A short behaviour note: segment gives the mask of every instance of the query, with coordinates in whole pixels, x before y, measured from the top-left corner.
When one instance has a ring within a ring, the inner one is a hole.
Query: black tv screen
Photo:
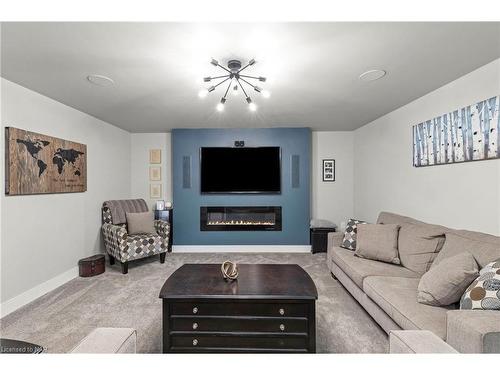
[[[255,147],[239,148],[217,147],[203,147],[201,151],[200,167],[201,171],[201,193],[235,193],[276,194],[281,192],[281,168],[280,147]]]

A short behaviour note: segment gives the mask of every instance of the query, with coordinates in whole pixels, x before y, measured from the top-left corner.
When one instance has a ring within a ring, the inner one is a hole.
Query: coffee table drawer
[[[171,304],[171,315],[186,315],[191,316],[204,315],[227,316],[241,316],[286,317],[308,317],[308,305],[300,303],[263,303],[241,302],[214,303],[206,302],[175,302]]]
[[[308,322],[307,318],[270,318],[232,317],[176,317],[171,319],[171,331],[207,331],[230,332],[258,332],[291,333],[307,333],[308,326]]]
[[[307,336],[296,336],[270,337],[262,336],[256,337],[234,336],[208,336],[188,335],[186,336],[173,336],[171,339],[171,346],[172,350],[181,349],[189,349],[193,351],[200,350],[206,348],[219,348],[236,349],[240,348],[257,349],[302,349],[307,348]]]

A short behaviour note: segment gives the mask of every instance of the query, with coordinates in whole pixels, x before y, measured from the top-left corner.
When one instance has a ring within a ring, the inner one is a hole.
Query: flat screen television
[[[281,153],[279,147],[247,147],[241,148],[219,147],[204,147],[200,149],[201,194],[229,194],[233,193],[252,194],[279,194],[281,191]]]

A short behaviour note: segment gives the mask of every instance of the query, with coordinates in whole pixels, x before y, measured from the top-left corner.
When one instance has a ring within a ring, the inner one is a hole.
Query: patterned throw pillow
[[[341,247],[351,250],[356,250],[357,225],[360,224],[366,224],[366,222],[360,220],[350,219],[347,223]]]
[[[465,310],[475,309],[484,310],[500,310],[500,259],[497,260],[488,264],[482,269],[480,270],[480,274],[467,289],[460,301],[460,309]]]

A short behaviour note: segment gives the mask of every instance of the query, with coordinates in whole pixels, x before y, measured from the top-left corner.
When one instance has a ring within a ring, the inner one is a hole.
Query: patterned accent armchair
[[[136,213],[149,211],[146,202],[142,199],[133,199],[131,200],[114,200],[104,202],[102,208],[102,230],[105,248],[109,256],[110,264],[114,264],[116,258],[121,264],[122,272],[124,274],[128,273],[128,262],[138,259],[158,254],[160,255],[160,262],[164,263],[169,241],[169,223],[165,221],[155,220],[154,224],[157,234],[128,235],[127,230],[126,217],[126,213]]]

